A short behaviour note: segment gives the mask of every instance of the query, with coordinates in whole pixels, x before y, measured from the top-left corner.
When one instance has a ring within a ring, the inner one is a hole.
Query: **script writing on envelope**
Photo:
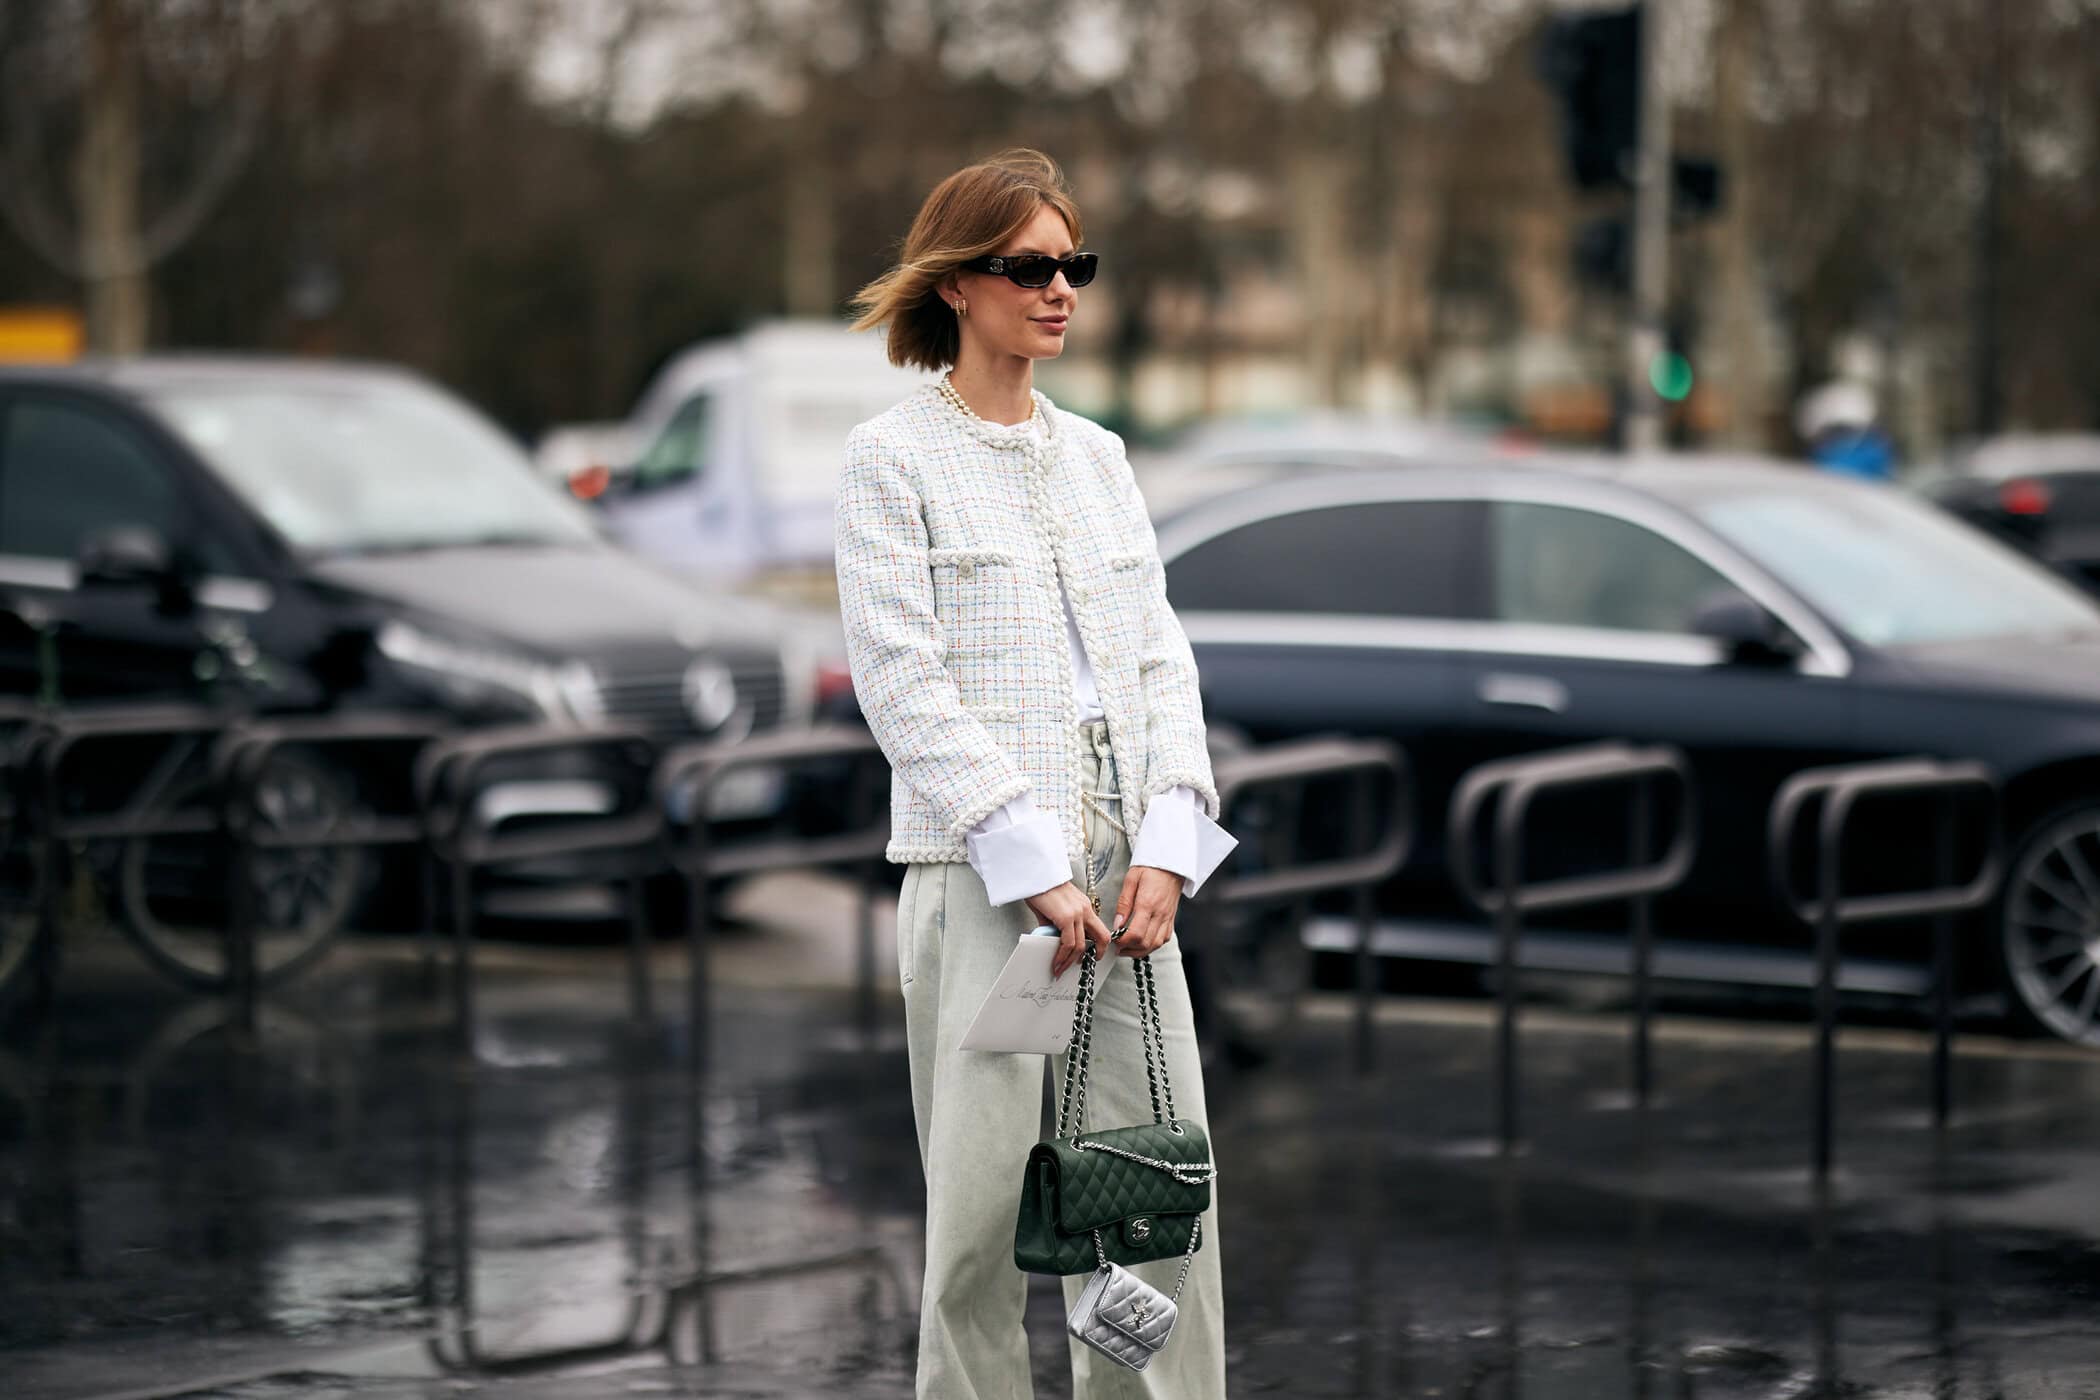
[[[1057,938],[1024,933],[979,1008],[960,1045],[961,1050],[1045,1054],[1062,1052],[1069,1043],[1080,972],[1077,962],[1057,979],[1050,975],[1050,965],[1059,945]],[[1096,987],[1115,965],[1115,958],[1096,965]]]

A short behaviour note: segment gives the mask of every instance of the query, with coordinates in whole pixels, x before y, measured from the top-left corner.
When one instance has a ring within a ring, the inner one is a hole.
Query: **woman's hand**
[[[1123,930],[1115,942],[1118,950],[1123,956],[1142,957],[1155,951],[1172,937],[1184,882],[1179,874],[1156,867],[1132,864],[1122,884],[1116,913],[1117,925]]]
[[[1084,894],[1070,880],[1063,884],[1026,899],[1026,904],[1043,923],[1056,927],[1060,932],[1060,945],[1051,965],[1052,977],[1059,976],[1079,961],[1089,937],[1097,944],[1097,956],[1104,958],[1110,954],[1111,932]]]

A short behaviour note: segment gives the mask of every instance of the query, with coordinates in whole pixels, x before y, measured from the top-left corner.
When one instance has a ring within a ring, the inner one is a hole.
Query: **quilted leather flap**
[[[1150,1159],[1193,1165],[1210,1163],[1210,1145],[1201,1126],[1185,1120],[1175,1120],[1179,1135],[1162,1123],[1079,1134],[1077,1138],[1038,1143],[1034,1157],[1052,1163],[1057,1229],[1068,1235],[1114,1224],[1133,1216],[1192,1214],[1207,1209],[1212,1196],[1209,1181],[1186,1185],[1165,1172],[1105,1151],[1081,1150],[1074,1142],[1096,1143]]]
[[[1118,1271],[1117,1276],[1106,1284],[1096,1305],[1096,1317],[1147,1350],[1156,1351],[1164,1344],[1174,1324],[1177,1308],[1172,1300],[1126,1271]]]

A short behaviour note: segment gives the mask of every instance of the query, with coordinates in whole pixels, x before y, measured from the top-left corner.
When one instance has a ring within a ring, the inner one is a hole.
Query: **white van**
[[[680,570],[721,580],[744,580],[774,570],[831,569],[833,498],[850,428],[896,404],[927,378],[888,364],[880,333],[857,334],[832,321],[785,321],[763,324],[732,338],[700,343],[681,352],[656,376],[630,417],[623,438],[636,446],[632,463],[613,473],[598,499],[613,534],[629,548]]]

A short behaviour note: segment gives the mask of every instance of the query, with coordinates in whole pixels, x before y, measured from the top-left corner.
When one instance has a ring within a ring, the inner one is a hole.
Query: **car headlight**
[[[382,626],[375,641],[378,651],[394,663],[420,677],[446,697],[463,705],[521,709],[548,720],[596,723],[604,717],[602,695],[595,674],[581,661],[555,665],[515,653],[445,637],[395,619]]]

